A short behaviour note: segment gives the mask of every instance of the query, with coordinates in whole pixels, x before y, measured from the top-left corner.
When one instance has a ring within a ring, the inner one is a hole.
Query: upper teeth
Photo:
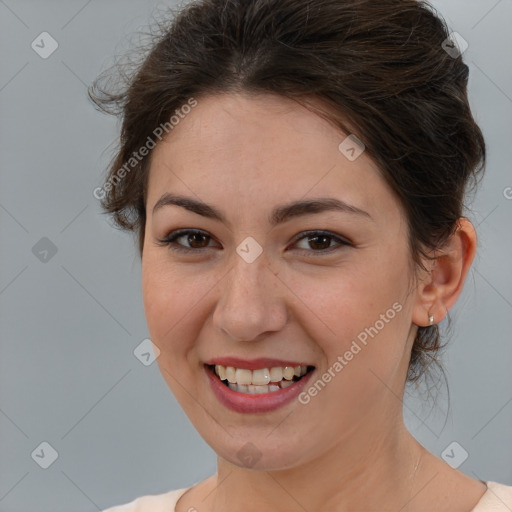
[[[307,366],[298,366],[294,367],[290,366],[266,368],[254,370],[245,369],[219,365],[215,365],[215,372],[221,380],[226,380],[230,383],[244,385],[267,385],[272,382],[278,383],[284,379],[290,381],[295,377],[301,377],[307,373]]]

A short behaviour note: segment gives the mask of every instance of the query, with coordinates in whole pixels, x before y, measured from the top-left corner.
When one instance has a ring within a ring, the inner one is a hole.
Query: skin
[[[418,326],[427,326],[430,313],[438,324],[459,297],[476,250],[476,234],[469,220],[460,218],[458,230],[425,271],[415,275],[407,242],[407,227],[401,206],[366,152],[351,162],[337,148],[347,134],[300,104],[274,95],[229,94],[198,98],[198,104],[152,152],[148,186],[146,231],[142,260],[142,282],[144,307],[151,338],[161,351],[157,361],[164,378],[196,429],[218,455],[217,473],[188,490],[178,502],[176,511],[229,512],[242,510],[338,512],[359,510],[446,511],[469,512],[486,490],[485,484],[465,476],[425,450],[405,429],[402,413],[402,400],[411,348]],[[316,367],[314,382],[348,350],[353,340],[397,302],[403,307],[334,378],[306,406],[295,400],[273,412],[246,414],[231,411],[218,402],[207,381],[202,363],[213,357],[234,356],[247,359],[267,357],[305,361]],[[336,197],[366,211],[372,217],[338,212],[311,213],[272,227],[266,218],[276,205],[319,197]],[[153,206],[166,191],[211,203],[225,215],[226,222],[209,219],[172,204],[153,212]],[[204,230],[206,237],[180,237],[179,245],[197,248],[195,253],[183,254],[157,243],[173,231],[186,228]],[[264,250],[254,262],[248,263],[235,252],[238,245],[250,235]],[[323,230],[348,239],[353,245],[339,245],[338,239],[294,239],[306,230]],[[246,468],[236,453],[250,441],[261,455],[256,465]],[[329,253],[320,249],[338,247]]]

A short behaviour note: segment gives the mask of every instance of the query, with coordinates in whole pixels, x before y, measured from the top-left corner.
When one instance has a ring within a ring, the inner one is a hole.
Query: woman
[[[218,455],[217,474],[190,487],[139,499],[107,512],[134,511],[371,511],[435,512],[511,510],[512,487],[476,480],[454,469],[421,446],[403,425],[402,402],[405,384],[424,375],[441,344],[438,327],[460,295],[476,251],[476,230],[462,213],[469,188],[480,177],[485,165],[485,142],[470,110],[466,92],[468,70],[444,23],[427,4],[413,0],[204,0],[190,3],[157,38],[148,55],[122,91],[102,90],[97,82],[89,94],[101,109],[123,113],[120,146],[104,186],[94,192],[120,227],[138,233],[145,313],[162,375],[197,430]]]

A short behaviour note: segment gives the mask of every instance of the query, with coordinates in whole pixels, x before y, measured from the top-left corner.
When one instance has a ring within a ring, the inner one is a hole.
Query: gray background
[[[215,455],[197,434],[167,388],[155,364],[146,367],[132,354],[147,334],[140,289],[140,264],[132,237],[112,228],[91,191],[100,184],[118,128],[116,120],[96,112],[86,97],[86,87],[128,43],[134,32],[150,23],[156,9],[166,4],[155,0],[36,0],[0,0],[0,146],[1,170],[0,207],[1,237],[0,298],[1,334],[0,387],[0,512],[37,511],[95,511],[139,497],[193,484],[215,472]],[[438,456],[455,440],[470,454],[460,469],[472,477],[512,484],[512,275],[510,271],[512,202],[503,191],[512,186],[512,73],[510,64],[512,0],[447,0],[434,2],[451,26],[470,43],[464,57],[470,68],[470,98],[475,117],[483,129],[489,152],[487,174],[469,217],[478,228],[480,248],[462,297],[452,311],[454,337],[444,358],[452,403],[447,415],[446,389],[441,386],[434,400],[411,391],[405,404],[406,422],[419,441]],[[42,31],[48,31],[60,46],[48,59],[42,59],[30,46]],[[47,469],[42,469],[30,455],[44,440],[58,452],[58,459]],[[43,263],[31,250],[43,236],[51,240],[58,252]]]

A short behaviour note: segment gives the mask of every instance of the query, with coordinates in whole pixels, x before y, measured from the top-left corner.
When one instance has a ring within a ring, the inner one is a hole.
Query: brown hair
[[[241,92],[278,94],[306,104],[309,97],[319,100],[324,107],[324,114],[346,133],[353,133],[365,144],[367,153],[376,163],[404,209],[407,220],[412,261],[422,267],[422,258],[443,244],[455,232],[457,220],[461,217],[469,182],[476,184],[485,167],[485,144],[481,131],[472,117],[467,95],[469,69],[460,56],[449,55],[442,47],[449,34],[447,24],[429,3],[412,0],[205,0],[192,1],[161,24],[149,47],[149,51],[131,74],[121,69],[122,85],[112,83],[111,69],[99,76],[89,89],[89,96],[100,110],[122,116],[119,148],[110,165],[101,203],[105,213],[111,214],[118,227],[138,232],[139,252],[142,257],[146,216],[145,201],[150,157],[139,160],[119,180],[119,170],[149,139],[157,127],[169,122],[170,117],[192,98],[210,94]],[[408,376],[408,381],[416,381],[430,364],[441,347],[438,325],[419,327],[412,351]],[[349,130],[343,120],[350,122]]]

